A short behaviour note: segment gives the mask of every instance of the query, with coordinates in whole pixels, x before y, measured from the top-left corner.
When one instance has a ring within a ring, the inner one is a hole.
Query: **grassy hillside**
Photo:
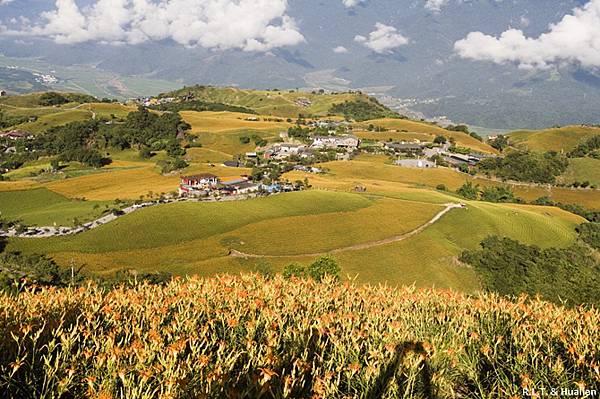
[[[288,127],[292,126],[292,123],[271,121],[265,120],[273,117],[262,115],[257,115],[228,112],[205,112],[184,111],[179,112],[186,122],[192,125],[192,132],[198,133],[202,132],[217,133],[246,129],[249,130],[272,130],[277,129],[285,131]],[[259,121],[249,121],[248,118],[259,118]]]
[[[235,88],[228,88],[197,86],[180,89],[163,96],[182,96],[193,92],[195,99],[213,102],[246,107],[255,110],[260,114],[296,118],[299,114],[321,116],[327,116],[332,106],[349,101],[361,100],[368,101],[368,96],[356,93],[324,94],[314,94],[307,92],[246,90]]]
[[[456,141],[457,145],[470,148],[476,151],[487,153],[497,153],[497,151],[488,145],[464,133],[447,130],[433,124],[403,119],[393,119],[387,118],[370,120],[356,125],[363,129],[371,125],[388,129],[390,131],[384,132],[374,132],[362,131],[358,133],[359,137],[382,140],[387,140],[391,138],[398,141],[420,139],[418,140],[432,142],[436,136],[442,135],[448,138],[453,137]]]
[[[600,135],[600,128],[580,126],[567,126],[567,127],[538,130],[529,130],[517,131],[507,134],[511,142],[518,146],[522,146],[535,151],[563,151],[567,152],[594,136]]]
[[[11,240],[8,249],[50,254],[63,265],[73,261],[87,265],[87,270],[108,275],[124,267],[147,271],[168,271],[173,273],[209,275],[217,273],[253,270],[260,261],[268,261],[277,271],[291,261],[310,262],[321,253],[399,236],[424,224],[443,209],[442,203],[458,200],[442,194],[436,199],[436,194],[425,190],[406,189],[404,195],[413,199],[395,199],[393,194],[382,196],[362,195],[338,192],[308,191],[234,203],[184,203],[148,208],[122,218],[117,221],[77,236],[39,240]],[[555,208],[492,204],[474,202],[465,210],[454,210],[419,234],[403,240],[355,250],[347,250],[334,254],[341,264],[343,276],[355,276],[362,282],[444,287],[472,291],[480,287],[473,270],[457,265],[456,259],[463,249],[473,249],[489,234],[505,235],[519,241],[545,247],[570,245],[575,238],[574,228],[583,219]],[[229,256],[231,249],[264,257],[247,259]],[[400,189],[395,195],[402,197],[404,192]]]
[[[33,133],[41,133],[53,127],[65,125],[72,122],[91,120],[92,113],[84,109],[67,109],[39,116],[37,120],[33,122],[29,122],[14,126],[14,129],[24,130]]]
[[[444,184],[448,189],[455,191],[466,181],[470,180],[481,186],[493,186],[502,185],[502,183],[480,178],[472,178],[467,175],[446,168],[428,169],[419,170],[399,167],[384,163],[381,157],[360,156],[357,160],[348,162],[331,162],[322,165],[329,170],[329,175],[317,176],[300,173],[293,173],[286,176],[293,180],[308,177],[314,185],[324,188],[351,189],[357,184],[368,185],[379,184],[372,189],[379,191],[393,191],[393,183],[398,183],[405,186],[434,188],[440,184]],[[550,188],[538,186],[516,185],[510,185],[516,195],[530,201],[544,196],[548,196],[558,202],[569,204],[580,204],[590,209],[600,209],[600,191],[578,190],[558,187]],[[385,188],[390,185],[390,189]]]
[[[447,291],[405,289],[397,290],[381,286],[357,286],[299,280],[287,281],[279,277],[269,280],[250,275],[177,281],[161,286],[141,285],[105,290],[96,287],[26,291],[17,298],[0,293],[0,335],[13,338],[0,341],[0,389],[10,397],[66,396],[73,397],[124,397],[135,399],[154,397],[239,397],[298,398],[499,397],[522,397],[523,388],[539,388],[540,383],[573,390],[597,387],[600,382],[597,371],[600,312],[584,308],[568,309],[525,297],[513,300],[487,294],[467,296]]]
[[[45,226],[51,226],[55,223],[59,226],[72,226],[74,218],[81,221],[90,220],[100,216],[103,207],[106,203],[97,202],[81,201],[69,199],[44,188],[24,191],[10,191],[0,192],[0,215],[7,220],[22,220],[26,225]]]
[[[570,163],[566,172],[559,178],[560,182],[567,184],[571,184],[575,182],[587,182],[600,188],[600,160],[592,158],[576,158],[570,159]]]

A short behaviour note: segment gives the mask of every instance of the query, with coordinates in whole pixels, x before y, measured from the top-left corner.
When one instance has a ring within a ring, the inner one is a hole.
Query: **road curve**
[[[385,245],[397,242],[402,241],[420,233],[430,226],[434,224],[442,218],[447,213],[454,209],[465,208],[464,204],[449,203],[445,205],[445,208],[437,214],[430,220],[426,223],[409,232],[396,236],[381,240],[364,243],[336,249],[330,251],[313,253],[285,255],[270,255],[248,254],[232,249],[228,255],[232,257],[243,258],[282,258],[305,257],[315,257],[352,251],[362,250]]]

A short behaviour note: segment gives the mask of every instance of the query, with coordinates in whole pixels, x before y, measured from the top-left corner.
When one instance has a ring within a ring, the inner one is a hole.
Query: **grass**
[[[319,116],[327,116],[330,109],[334,104],[342,103],[347,100],[352,101],[359,99],[362,95],[349,93],[331,94],[325,95],[306,92],[272,91],[250,90],[246,90],[235,88],[227,88],[207,87],[202,89],[191,88],[197,99],[213,102],[222,103],[246,107],[254,110],[261,114],[274,116],[296,118],[299,114]],[[311,102],[309,106],[302,106],[297,102],[301,99],[307,99]],[[190,89],[184,88],[175,92],[175,95],[180,95],[187,94]]]
[[[423,169],[404,168],[382,163],[380,159],[359,158],[358,160],[347,162],[339,161],[323,164],[324,167],[330,170],[330,175],[319,180],[329,179],[331,184],[335,186],[345,181],[350,183],[366,185],[373,181],[394,182],[416,187],[427,188],[433,188],[442,183],[450,190],[455,191],[466,181],[471,181],[482,186],[495,186],[503,184],[482,178],[475,178],[447,168]],[[545,196],[549,196],[556,201],[568,204],[579,204],[590,209],[600,209],[600,190],[577,190],[565,188],[519,185],[510,185],[517,195],[529,201]],[[315,179],[314,175],[297,173],[293,177],[302,179],[307,176],[311,180]]]
[[[80,109],[75,109],[65,110],[40,116],[35,122],[28,122],[14,127],[15,129],[19,129],[34,133],[40,133],[52,127],[65,125],[72,122],[89,120],[91,117],[91,113],[82,108]]]
[[[153,166],[139,167],[141,168],[112,171],[108,173],[99,173],[73,178],[55,181],[45,184],[45,186],[51,190],[71,198],[84,198],[88,200],[104,201],[108,200],[121,199],[138,199],[141,195],[145,195],[151,191],[155,193],[168,193],[177,190],[179,182],[179,176],[176,175],[164,176],[155,171]]]
[[[124,217],[113,223],[75,237],[31,241],[12,240],[8,249],[51,254],[60,264],[87,264],[87,270],[102,274],[110,274],[123,268],[147,271],[168,271],[175,274],[206,275],[253,270],[259,260],[228,257],[231,248],[247,253],[286,257],[267,257],[268,261],[278,270],[291,261],[312,262],[316,255],[307,255],[398,236],[423,224],[442,209],[441,202],[453,199],[441,192],[437,200],[430,202],[407,201],[378,195],[362,195],[338,192],[308,191],[236,203],[187,203],[149,208]],[[406,240],[367,249],[339,253],[334,256],[341,262],[343,276],[357,276],[357,281],[362,283],[415,284],[420,287],[440,287],[472,292],[480,287],[474,271],[457,263],[456,259],[463,249],[473,249],[489,234],[505,235],[523,242],[543,246],[567,246],[575,240],[574,228],[583,219],[555,208],[476,203],[469,203],[468,210],[454,210],[423,232]],[[408,188],[405,195],[416,199],[423,195],[423,190]]]
[[[600,187],[600,160],[591,158],[575,158],[570,160],[570,164],[566,172],[560,177],[560,181],[566,184],[570,184],[574,182],[588,182],[599,187]]]
[[[386,141],[390,138],[394,140],[412,140],[417,139],[432,142],[436,136],[442,135],[448,138],[453,137],[456,141],[457,145],[470,148],[476,151],[487,153],[498,153],[492,147],[466,134],[459,132],[449,131],[431,123],[421,122],[403,119],[393,119],[388,118],[367,121],[356,125],[365,129],[370,124],[392,130],[387,132],[373,132],[363,131],[358,133],[361,137]]]
[[[350,398],[447,397],[520,398],[524,388],[532,390],[542,386],[589,390],[600,383],[598,372],[598,310],[583,308],[569,309],[526,297],[510,299],[491,294],[465,295],[447,291],[338,284],[330,280],[322,283],[306,280],[265,279],[254,275],[173,281],[162,286],[138,285],[105,290],[96,287],[28,290],[17,297],[0,293],[0,335],[12,338],[0,341],[0,388],[11,397],[125,397],[133,399],[160,397],[197,397]]]
[[[213,112],[207,111],[203,112],[189,111],[182,111],[180,113],[184,120],[192,126],[192,133],[200,133],[204,132],[213,133],[217,133],[242,130],[280,130],[285,131],[293,124],[285,122],[266,121],[263,119],[273,118],[272,116],[258,115],[229,112]],[[256,118],[261,119],[258,121],[248,121],[247,118]]]
[[[136,111],[137,107],[130,105],[123,105],[119,103],[92,103],[84,106],[81,108],[95,112],[98,118],[103,118],[110,119],[113,115],[118,118],[126,118],[129,113]]]
[[[546,152],[547,151],[563,151],[567,152],[572,150],[579,144],[586,141],[592,137],[600,134],[600,128],[579,126],[567,126],[567,127],[538,130],[528,130],[516,131],[508,134],[511,142],[518,146],[522,146],[534,151]]]
[[[231,231],[252,223],[284,217],[319,214],[357,210],[371,205],[371,201],[358,195],[319,192],[314,191],[279,195],[263,199],[258,199],[239,202],[211,203],[178,203],[148,208],[123,217],[112,223],[78,236],[45,240],[37,240],[36,244],[46,248],[45,252],[55,252],[73,248],[85,252],[100,252],[151,248],[176,244],[188,241],[202,239]],[[132,237],[132,231],[136,232]]]
[[[93,202],[72,200],[44,188],[22,191],[10,191],[0,192],[0,210],[2,217],[8,220],[22,220],[26,225],[45,226],[52,226],[55,224],[59,226],[72,226],[74,219],[85,221],[94,219],[101,215],[102,207],[106,204],[101,202]]]

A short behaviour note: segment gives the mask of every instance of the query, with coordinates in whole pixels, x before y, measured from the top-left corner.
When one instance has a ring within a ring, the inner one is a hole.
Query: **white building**
[[[346,136],[319,136],[315,137],[311,146],[312,148],[323,149],[334,149],[338,148],[345,149],[355,149],[359,147],[360,141],[357,137],[348,135]]]

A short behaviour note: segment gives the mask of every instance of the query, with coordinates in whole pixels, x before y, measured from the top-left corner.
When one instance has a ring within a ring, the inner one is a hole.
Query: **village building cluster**
[[[247,198],[253,196],[295,191],[299,190],[299,187],[288,183],[284,183],[274,182],[269,184],[265,184],[258,182],[254,182],[247,176],[240,176],[221,178],[213,174],[207,173],[187,176],[181,176],[179,191],[179,196],[186,198]]]

